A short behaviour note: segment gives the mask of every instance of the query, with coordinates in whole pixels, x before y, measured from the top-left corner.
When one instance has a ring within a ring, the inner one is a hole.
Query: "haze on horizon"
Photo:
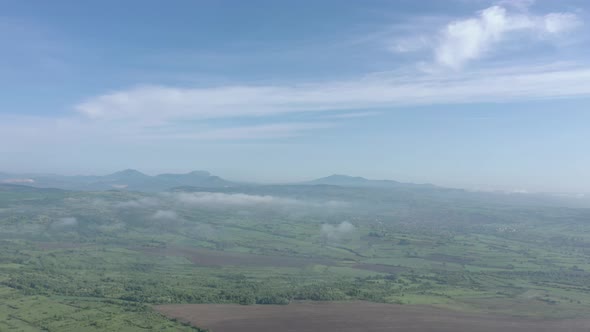
[[[176,2],[165,5],[156,1],[142,1],[79,3],[68,1],[23,1],[1,3],[0,28],[0,173],[106,174],[132,167],[148,174],[202,170],[233,180],[264,182],[284,182],[308,180],[336,173],[362,177],[466,188],[562,192],[590,192],[590,111],[590,33],[587,22],[590,5],[582,0],[558,1],[432,1],[362,2],[322,1],[276,2],[270,1],[228,2]]]

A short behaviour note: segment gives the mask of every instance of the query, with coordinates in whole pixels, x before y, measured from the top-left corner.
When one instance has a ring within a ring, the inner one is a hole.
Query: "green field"
[[[270,186],[223,189],[212,192],[191,188],[165,193],[141,193],[116,191],[81,192],[6,186],[0,189],[0,331],[188,331],[197,329],[158,315],[150,306],[157,304],[187,303],[287,304],[295,300],[335,301],[356,300],[403,304],[429,304],[459,310],[549,318],[589,317],[590,308],[590,210],[516,201],[503,197],[461,194],[439,190],[393,190],[328,186]]]

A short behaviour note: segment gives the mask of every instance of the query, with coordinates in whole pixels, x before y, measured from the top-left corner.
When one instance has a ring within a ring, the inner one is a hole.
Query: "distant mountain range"
[[[46,188],[56,188],[72,190],[84,190],[89,191],[112,190],[155,191],[161,191],[180,186],[211,187],[230,187],[235,185],[234,183],[213,175],[205,171],[195,171],[183,174],[161,174],[154,176],[147,175],[136,170],[130,169],[125,170],[102,176],[68,176],[49,174],[14,174],[0,173],[0,183],[7,184],[15,184]]]
[[[466,190],[441,187],[430,184],[420,184],[406,183],[389,180],[372,180],[361,177],[336,174],[305,182],[278,184],[270,185],[234,182],[211,174],[206,171],[197,171],[181,174],[168,173],[151,176],[132,169],[128,169],[103,176],[85,175],[68,176],[51,174],[13,174],[0,172],[0,191],[8,191],[53,190],[60,189],[64,190],[89,191],[123,190],[149,192],[170,191],[203,191],[252,194],[257,195],[273,195],[289,197],[306,198],[314,196],[320,198],[331,197],[336,200],[347,194],[357,195],[361,191],[353,189],[364,189],[362,196],[372,192],[386,192],[401,199],[422,197],[429,200],[454,204],[458,201],[492,202],[541,206],[562,206],[590,208],[590,195],[560,195],[548,193],[528,194],[493,192],[474,192]]]
[[[84,190],[89,191],[112,190],[153,191],[163,191],[178,187],[222,188],[243,186],[244,184],[233,182],[211,174],[206,171],[197,171],[181,174],[168,173],[151,176],[133,169],[129,169],[102,176],[88,175],[69,176],[50,174],[16,174],[0,173],[0,183],[31,186],[45,188],[57,188],[71,190]],[[391,180],[371,180],[361,177],[334,174],[330,176],[317,179],[310,181],[290,184],[294,185],[325,185],[349,187],[366,187],[401,188],[406,187],[417,188],[421,187],[428,188],[436,187],[429,184],[418,184],[404,183]]]
[[[72,190],[120,190],[124,189],[138,191],[162,191],[177,187],[221,188],[243,186],[243,184],[226,180],[205,171],[194,171],[189,173],[179,174],[168,173],[151,176],[133,169],[128,169],[106,175],[80,175],[68,176],[52,174],[16,174],[0,173],[0,183],[7,184],[14,184],[45,188],[56,188]],[[415,187],[435,188],[430,184],[420,184],[404,183],[391,180],[371,180],[361,177],[336,174],[310,181],[295,183],[290,185],[326,185],[348,187],[378,187],[387,188]]]
[[[392,180],[371,180],[361,177],[356,177],[345,175],[336,174],[310,181],[302,183],[304,184],[315,185],[332,185],[354,187],[382,187],[386,188],[395,187],[412,187],[414,188],[419,187],[430,188],[434,188],[435,186],[431,184],[424,184],[404,183]]]

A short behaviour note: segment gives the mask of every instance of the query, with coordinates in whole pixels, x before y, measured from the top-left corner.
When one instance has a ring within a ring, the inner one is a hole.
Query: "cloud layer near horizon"
[[[308,207],[330,209],[340,208],[349,206],[346,202],[332,200],[328,201],[304,200],[273,195],[257,195],[242,193],[232,193],[210,192],[202,191],[200,192],[181,192],[163,193],[154,197],[142,197],[137,199],[114,203],[113,207],[120,209],[151,210],[155,211],[150,216],[155,219],[177,219],[178,216],[175,211],[168,209],[162,209],[163,206],[182,208],[208,208],[247,207]]]

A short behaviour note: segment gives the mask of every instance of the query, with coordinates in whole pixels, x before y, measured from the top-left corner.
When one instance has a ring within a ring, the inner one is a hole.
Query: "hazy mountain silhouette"
[[[340,186],[363,187],[419,187],[434,188],[435,186],[431,184],[422,184],[404,183],[392,180],[372,180],[361,177],[357,177],[353,176],[338,174],[334,174],[329,176],[317,179],[311,181],[305,182],[302,184],[315,185],[333,185]]]
[[[161,174],[154,176],[148,175],[133,169],[127,169],[103,176],[85,175],[68,176],[49,174],[16,174],[0,173],[0,183],[24,185],[43,188],[56,188],[72,190],[79,190],[94,191],[118,189],[123,190],[146,191],[161,191],[180,186],[221,187],[234,186],[233,182],[221,178],[213,175],[206,171],[195,171],[183,174]]]

